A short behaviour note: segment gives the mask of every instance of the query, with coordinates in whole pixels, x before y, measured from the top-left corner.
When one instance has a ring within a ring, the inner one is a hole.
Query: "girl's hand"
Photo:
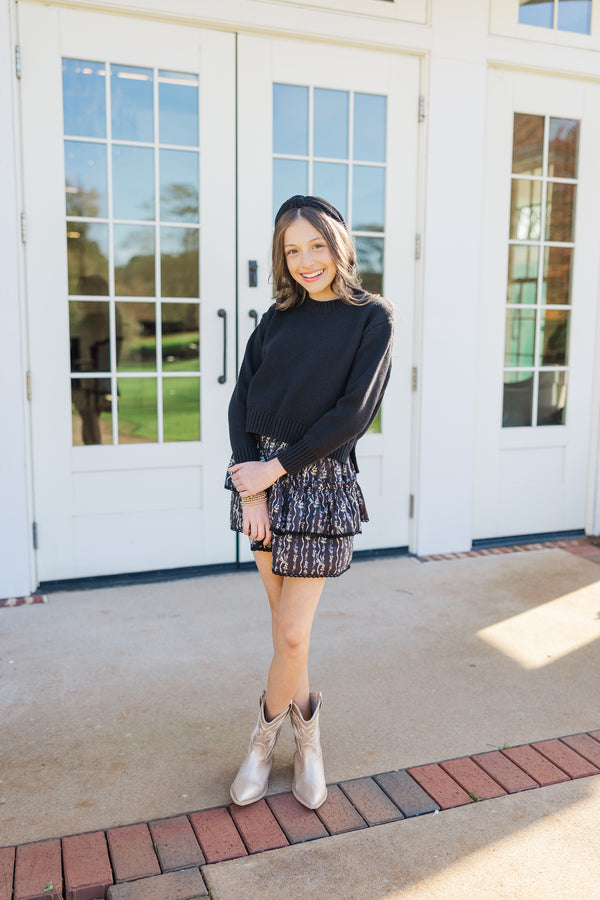
[[[243,507],[243,532],[252,539],[261,541],[265,544],[269,544],[272,538],[267,502]]]
[[[268,488],[282,475],[286,474],[285,470],[277,458],[274,458],[265,462],[252,461],[236,464],[228,469],[232,476],[233,483],[241,497],[250,496]]]

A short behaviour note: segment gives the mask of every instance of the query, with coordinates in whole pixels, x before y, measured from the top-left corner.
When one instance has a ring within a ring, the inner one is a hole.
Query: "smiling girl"
[[[235,804],[246,805],[266,796],[276,740],[285,718],[290,714],[296,745],[292,791],[299,802],[315,810],[327,797],[319,731],[319,717],[323,694],[310,692],[307,665],[312,623],[326,578],[339,576],[350,567],[354,536],[368,519],[362,493],[357,481],[356,444],[374,420],[390,377],[394,309],[389,302],[360,288],[352,237],[342,216],[326,199],[309,196],[293,196],[280,207],[275,220],[272,257],[275,301],[250,337],[228,411],[232,458],[225,485],[231,490],[231,529],[247,534],[270,603],[274,652],[248,752],[229,791]]]

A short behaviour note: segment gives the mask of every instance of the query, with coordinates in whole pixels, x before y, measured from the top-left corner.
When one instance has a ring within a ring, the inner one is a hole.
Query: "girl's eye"
[[[289,256],[296,252],[294,249],[290,249],[287,251],[287,255]]]

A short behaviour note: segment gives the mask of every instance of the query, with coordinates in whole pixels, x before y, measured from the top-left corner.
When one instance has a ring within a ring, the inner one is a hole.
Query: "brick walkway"
[[[291,793],[272,795],[248,807],[224,806],[155,821],[0,849],[0,900],[175,900],[209,897],[200,867],[219,862],[425,814],[437,814],[451,808],[566,781],[600,774],[600,734],[599,730],[394,771],[330,785],[327,801],[315,812],[300,805]]]

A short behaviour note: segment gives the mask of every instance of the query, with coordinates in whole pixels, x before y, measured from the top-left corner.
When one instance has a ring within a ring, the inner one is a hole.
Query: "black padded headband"
[[[335,220],[346,225],[344,218],[338,210],[330,203],[326,200],[322,198],[314,196],[294,195],[282,204],[277,213],[275,219],[275,225],[282,215],[286,212],[293,209],[300,209],[303,207],[311,207],[325,213]]]

